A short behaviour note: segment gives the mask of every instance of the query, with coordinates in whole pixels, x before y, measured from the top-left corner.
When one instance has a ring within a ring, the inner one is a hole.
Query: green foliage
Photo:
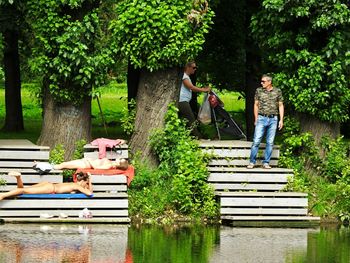
[[[151,71],[177,65],[182,65],[189,58],[195,57],[202,47],[205,40],[204,36],[208,31],[213,15],[212,11],[207,7],[207,2],[202,0],[198,1],[193,1],[146,0],[134,0],[130,1],[124,1],[117,7],[118,19],[111,23],[111,28],[113,31],[115,39],[115,49],[121,51],[124,56],[129,58],[132,64],[137,67],[145,67]]]
[[[322,137],[322,145],[325,152],[324,162],[324,166],[322,170],[324,176],[328,178],[331,182],[335,182],[341,178],[347,178],[350,182],[350,172],[349,151],[349,145],[343,139],[343,137],[340,137],[335,140],[331,140],[331,139],[327,137]]]
[[[4,131],[0,131],[0,137],[4,139],[27,139],[34,143],[38,140],[40,134],[42,123],[42,109],[35,91],[40,91],[40,85],[37,83],[23,83],[21,90],[25,130],[23,132],[11,133]],[[108,86],[101,87],[101,96],[100,100],[107,125],[108,136],[111,138],[121,138],[128,139],[128,136],[123,132],[119,121],[122,115],[121,110],[126,107],[127,103],[127,92],[125,84],[110,83]],[[100,112],[98,107],[97,100],[92,100],[92,137],[95,138],[105,137],[106,135],[104,128],[101,124]],[[0,123],[3,123],[5,118],[5,108],[4,87],[0,83]]]
[[[322,120],[340,122],[348,120],[348,109],[350,102],[349,76],[350,68],[350,12],[347,0],[343,0],[327,1],[329,0],[312,1],[306,0],[294,1],[265,0],[261,11],[252,18],[251,26],[253,35],[263,52],[265,61],[275,69],[275,83],[283,90],[286,101],[292,105],[297,111],[311,114]]]
[[[50,151],[50,157],[49,159],[50,163],[57,164],[64,162],[64,156],[65,152],[64,147],[62,144],[59,144],[55,146],[55,148]],[[63,180],[66,181],[70,181],[73,171],[71,170],[63,170],[62,174],[63,176]]]
[[[2,185],[6,185],[6,180],[1,177],[1,174],[0,177],[0,187]]]
[[[176,107],[171,104],[165,118],[165,128],[154,131],[150,138],[150,142],[153,149],[159,158],[160,163],[158,168],[152,171],[141,165],[136,163],[136,168],[137,174],[132,184],[132,191],[130,195],[133,201],[132,206],[139,215],[156,217],[168,213],[179,213],[183,215],[188,215],[196,217],[215,217],[218,212],[214,196],[214,190],[207,183],[208,171],[206,167],[209,160],[209,156],[204,154],[200,149],[197,142],[190,135],[190,131],[186,129],[184,122],[177,117],[178,111]]]
[[[73,154],[73,159],[80,159],[84,157],[84,147],[87,143],[87,141],[83,139],[78,141],[75,144],[75,150]]]
[[[59,164],[65,161],[64,159],[65,151],[63,144],[59,144],[55,146],[55,148],[50,151],[50,155],[49,162],[55,164]],[[73,154],[73,159],[78,159],[83,158],[84,146],[87,142],[83,139],[78,141],[75,144],[75,150]],[[75,171],[73,170],[64,169],[62,174],[63,174],[64,181],[71,181],[72,179],[72,175]]]
[[[29,1],[28,18],[31,22],[35,38],[35,47],[33,51],[33,58],[31,62],[32,69],[43,76],[46,83],[49,87],[51,93],[57,102],[71,102],[79,104],[89,95],[93,86],[99,86],[105,82],[108,67],[114,64],[115,57],[110,49],[108,42],[108,35],[101,29],[106,27],[106,20],[103,16],[108,15],[100,12],[102,7],[97,4],[90,3],[90,1],[76,0],[67,1],[62,0],[60,1]]]
[[[133,133],[134,129],[135,122],[136,116],[136,102],[133,98],[128,104],[129,107],[124,107],[122,111],[121,125],[124,131],[127,135],[131,135]]]
[[[284,140],[281,146],[281,151],[280,164],[286,167],[294,169],[294,174],[293,179],[289,181],[285,190],[294,191],[309,192],[309,204],[313,212],[321,216],[328,217],[337,217],[344,222],[350,217],[350,185],[349,187],[350,176],[349,142],[347,142],[341,137],[334,139],[323,137],[320,145],[316,145],[311,134],[305,133],[300,133],[299,127],[296,121],[286,117],[285,126],[285,132],[283,135]]]
[[[55,148],[50,151],[50,159],[49,157],[50,163],[59,164],[63,162],[64,162],[64,156],[65,152],[64,147],[62,144],[59,144],[55,146]]]
[[[208,171],[206,167],[209,159],[200,149],[198,143],[191,137],[182,120],[178,119],[178,110],[174,105],[170,105],[165,118],[165,125],[164,129],[154,131],[150,139],[151,146],[159,158],[160,162],[159,169],[163,171],[162,175],[165,179],[169,178],[172,182],[171,186],[172,198],[172,203],[181,213],[208,213],[207,216],[215,216],[214,190],[207,184]]]
[[[132,252],[134,262],[169,262],[178,263],[182,262],[191,263],[197,263],[210,262],[215,246],[219,241],[220,228],[216,226],[206,226],[200,225],[190,226],[184,225],[170,226],[150,226],[144,225],[139,228],[131,227],[128,231],[128,247]],[[152,251],[152,253],[145,253],[145,251]]]
[[[168,208],[169,199],[166,189],[168,189],[169,185],[167,181],[162,180],[160,173],[157,169],[154,170],[150,168],[142,162],[137,161],[137,157],[133,157],[133,164],[135,168],[136,174],[128,191],[129,195],[129,203],[130,201],[129,211],[130,215],[135,216],[141,216],[142,218],[155,219],[163,216],[165,212]]]

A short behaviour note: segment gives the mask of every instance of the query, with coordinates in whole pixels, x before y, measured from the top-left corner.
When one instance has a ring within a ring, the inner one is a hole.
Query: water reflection
[[[127,246],[127,235],[128,227],[115,225],[18,225],[6,224],[0,226],[0,262],[13,262],[38,263],[43,262],[47,263],[66,262],[75,262],[80,263],[99,262],[103,263],[114,262],[127,262],[128,255]]]
[[[59,262],[76,263],[149,263],[165,262],[186,263],[225,263],[266,262],[270,263],[279,262],[295,263],[332,262],[346,263],[350,262],[350,229],[346,228],[293,229],[283,228],[241,228],[206,226],[176,226],[168,227],[144,226],[140,227],[120,225],[34,225],[6,224],[0,226],[0,263],[23,263]]]
[[[162,262],[195,263],[208,262],[215,246],[219,241],[219,227],[191,226],[185,226],[179,227],[175,226],[171,227],[150,227],[145,226],[138,228],[130,228],[129,231],[128,247],[131,249],[135,263],[153,262],[152,263]]]
[[[317,230],[311,229],[293,229],[271,228],[237,228],[223,227],[220,232],[220,243],[216,248],[210,260],[211,263],[218,262],[226,263],[237,262],[241,263],[248,262],[267,262],[271,263],[278,262],[285,262],[286,258],[295,253],[301,253],[307,250],[307,236],[309,232],[317,232]]]

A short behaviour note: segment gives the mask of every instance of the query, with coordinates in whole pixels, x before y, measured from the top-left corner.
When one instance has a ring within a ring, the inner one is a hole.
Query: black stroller
[[[211,107],[211,111],[215,126],[217,131],[219,141],[220,139],[221,141],[221,132],[225,133],[234,137],[237,139],[242,140],[246,140],[247,138],[246,136],[241,129],[237,124],[231,117],[228,112],[224,109],[224,105],[215,92],[211,91],[208,98]]]

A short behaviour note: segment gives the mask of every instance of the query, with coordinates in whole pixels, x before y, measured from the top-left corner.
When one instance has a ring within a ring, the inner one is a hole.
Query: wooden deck
[[[58,199],[54,198],[23,198],[17,197],[0,201],[0,222],[12,223],[21,222],[33,223],[44,222],[48,222],[57,223],[62,222],[67,223],[71,222],[76,223],[129,223],[128,210],[127,179],[124,175],[108,175],[93,174],[91,178],[95,195],[91,198]],[[0,192],[8,191],[12,189],[16,188],[16,180],[13,176],[8,176],[7,173],[14,170],[22,173],[22,179],[25,186],[45,181],[56,183],[63,182],[62,171],[56,170],[44,175],[40,175],[33,168],[34,161],[49,161],[49,147],[35,145],[27,140],[0,140],[0,176],[7,182],[6,185],[0,186]],[[85,157],[98,158],[98,147],[85,146]],[[126,144],[112,156],[114,158],[122,156],[127,157],[128,148]],[[79,218],[79,214],[84,208],[88,208],[91,212],[94,218]],[[54,217],[49,219],[41,218],[41,214],[48,214]],[[60,213],[64,213],[69,218],[59,218]]]
[[[201,141],[200,144],[204,151],[214,155],[213,159],[209,163],[208,169],[210,173],[208,181],[214,188],[216,195],[220,201],[220,206],[221,218],[223,222],[231,225],[246,226],[263,226],[264,224],[270,226],[276,226],[289,224],[294,226],[299,224],[300,227],[318,225],[321,218],[309,215],[308,210],[308,199],[305,193],[284,192],[284,189],[289,180],[293,180],[293,170],[277,167],[280,153],[279,147],[275,145],[272,155],[271,163],[272,169],[264,169],[260,166],[266,144],[261,144],[256,168],[252,169],[245,168],[249,163],[250,148],[253,142],[241,141]]]

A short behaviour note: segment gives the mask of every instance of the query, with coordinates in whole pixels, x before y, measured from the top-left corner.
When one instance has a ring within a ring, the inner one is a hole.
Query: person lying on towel
[[[64,162],[60,164],[52,164],[45,162],[38,162],[34,164],[33,168],[38,171],[42,173],[47,173],[51,171],[51,170],[74,169],[116,169],[114,168],[125,170],[128,168],[128,161],[124,159],[118,159],[114,161],[112,161],[106,158],[98,159],[82,158],[84,159],[78,159],[65,162]]]
[[[57,183],[43,182],[26,187],[24,187],[21,177],[21,173],[14,171],[12,171],[7,174],[15,177],[17,181],[17,189],[15,189],[5,193],[0,193],[0,200],[3,200],[5,198],[19,195],[24,194],[55,194],[74,193],[78,191],[88,196],[92,196],[92,186],[91,181],[88,173],[82,173],[82,172],[77,175],[77,182]]]

